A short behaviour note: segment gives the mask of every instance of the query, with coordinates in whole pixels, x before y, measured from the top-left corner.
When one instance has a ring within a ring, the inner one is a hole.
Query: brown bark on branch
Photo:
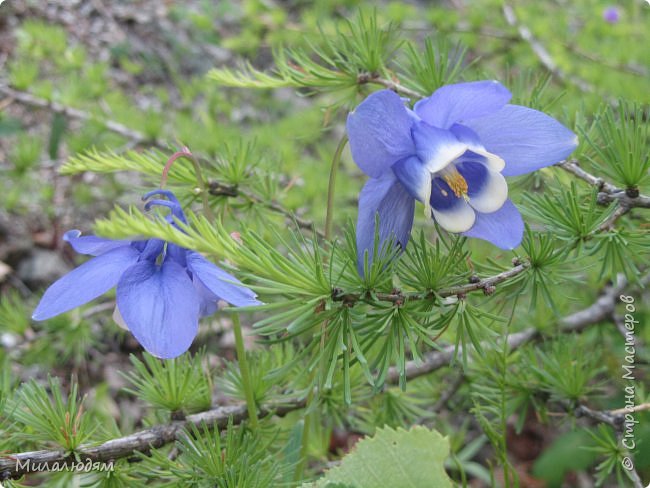
[[[46,450],[21,453],[0,458],[0,480],[19,477],[30,472],[34,472],[35,467],[50,466],[55,463],[64,464],[78,461],[107,462],[131,456],[139,452],[148,452],[152,449],[158,448],[177,440],[185,429],[193,425],[199,427],[204,424],[210,427],[225,428],[231,416],[235,424],[241,423],[247,416],[247,410],[245,405],[219,407],[192,415],[187,416],[185,420],[176,420],[167,424],[159,425],[119,438],[113,439],[95,446],[86,445],[79,448],[73,453],[62,450]],[[298,400],[275,408],[266,408],[260,413],[265,414],[273,413],[281,416],[304,406],[304,400]]]

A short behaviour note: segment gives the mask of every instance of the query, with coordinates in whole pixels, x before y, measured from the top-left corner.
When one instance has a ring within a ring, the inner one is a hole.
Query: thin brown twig
[[[67,117],[84,121],[95,121],[100,123],[109,130],[139,144],[153,144],[161,148],[168,149],[168,145],[157,139],[153,139],[138,131],[130,128],[118,122],[103,119],[83,110],[78,109],[66,106],[57,102],[38,97],[27,92],[16,90],[4,84],[0,83],[0,94],[26,105],[50,110],[52,112],[61,114]]]
[[[641,194],[635,197],[631,197],[622,190],[618,191],[619,192],[609,194],[607,193],[600,193],[598,196],[598,203],[603,204],[608,204],[617,201],[623,206],[630,208],[650,208],[650,196],[641,195]]]
[[[576,86],[581,90],[585,92],[595,92],[594,87],[580,78],[568,74],[559,68],[549,52],[541,42],[536,39],[528,27],[520,23],[511,5],[504,3],[502,10],[507,23],[512,27],[516,29],[521,39],[528,44],[541,63],[552,75],[565,84],[571,84]]]
[[[650,71],[643,66],[632,63],[623,63],[617,64],[611,63],[604,59],[584,51],[582,51],[572,44],[566,43],[563,46],[572,53],[593,63],[599,64],[609,69],[617,71],[626,72],[632,75],[646,78],[650,75]]]
[[[428,292],[405,292],[397,291],[390,293],[345,293],[336,289],[332,295],[332,300],[342,302],[348,305],[353,305],[358,302],[363,301],[380,301],[389,302],[398,305],[411,301],[432,299],[436,297],[445,298],[455,296],[462,296],[474,291],[482,290],[485,293],[494,293],[493,287],[498,284],[511,279],[524,272],[530,267],[530,263],[526,261],[516,265],[512,268],[495,275],[471,283]]]
[[[647,411],[650,410],[650,403],[645,403],[631,407],[627,407],[613,410],[609,411],[610,414],[615,415],[619,415],[629,413],[635,413],[643,411]]]
[[[214,196],[237,197],[241,197],[253,204],[260,205],[274,212],[282,215],[292,222],[295,222],[298,227],[315,232],[318,237],[323,238],[325,237],[324,233],[317,229],[315,225],[312,221],[300,218],[292,212],[275,202],[266,200],[255,194],[241,188],[236,185],[230,185],[215,181],[208,182],[208,193]]]
[[[421,99],[424,95],[416,91],[406,87],[397,82],[383,78],[377,74],[363,73],[357,76],[357,83],[360,85],[370,83],[378,84],[405,96],[415,99]]]
[[[466,378],[464,374],[460,373],[452,382],[449,387],[445,390],[439,398],[434,405],[432,409],[435,413],[443,409],[464,383]]]
[[[618,192],[619,190],[616,186],[609,183],[604,180],[589,173],[580,167],[577,160],[574,159],[566,161],[561,161],[555,165],[559,167],[597,188],[600,192],[609,193],[609,194]]]

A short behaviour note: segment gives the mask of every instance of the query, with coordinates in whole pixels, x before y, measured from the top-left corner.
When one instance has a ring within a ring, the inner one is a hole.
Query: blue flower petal
[[[145,204],[145,210],[149,211],[152,206],[164,206],[170,208],[172,212],[172,215],[184,223],[187,223],[185,215],[182,209],[182,206],[176,196],[170,190],[158,189],[149,192],[143,195],[142,199],[147,200],[155,195],[162,195],[167,197],[168,201],[156,199],[150,201]],[[169,222],[173,224],[173,220]]]
[[[465,231],[471,228],[475,220],[475,212],[465,200],[463,197],[456,196],[446,181],[440,177],[434,177],[432,181],[432,190],[430,200],[433,218],[441,227],[449,232],[457,233]]]
[[[211,292],[215,295],[217,299],[221,299],[231,304],[239,307],[259,305],[262,304],[256,298],[257,295],[251,290],[242,285],[240,281],[233,276],[226,272],[207,260],[197,252],[192,251],[188,251],[186,255],[187,262],[187,266],[193,277],[197,279]]]
[[[125,271],[117,286],[117,306],[125,322],[139,343],[150,353],[157,357],[166,359],[176,357],[188,350],[197,333],[200,302],[196,291],[185,269],[172,260],[165,260],[161,267],[150,261],[141,261]]]
[[[123,272],[138,260],[140,253],[131,246],[123,246],[108,251],[88,261],[64,276],[54,283],[47,289],[32,316],[33,320],[45,320],[70,310],[86,303],[102,295],[115,286]]]
[[[179,204],[165,200],[155,199],[147,202],[144,207],[145,211],[150,211],[153,206],[163,206],[169,208],[171,211],[171,216],[176,218],[182,222],[186,224],[187,222],[182,208]],[[168,216],[167,219],[168,223],[175,224],[174,219]]]
[[[200,300],[200,317],[205,317],[213,314],[220,309],[219,297],[209,290],[195,275],[192,280]]]
[[[141,247],[141,260],[155,261],[158,257],[163,251],[165,247],[165,241],[158,239],[149,239],[146,241],[144,241],[144,245],[141,244],[137,247]]]
[[[352,157],[361,170],[371,177],[378,177],[392,166],[396,162],[415,153],[411,132],[412,120],[403,102],[399,96],[390,90],[383,90],[374,93],[367,97],[347,118],[347,130]]]
[[[400,182],[412,197],[428,205],[431,189],[431,173],[418,157],[413,156],[402,160],[393,165],[392,170]]]
[[[445,180],[439,176],[432,177],[432,189],[430,197],[430,203],[433,208],[442,210],[453,207],[457,205],[457,201],[463,199],[455,195],[453,191]]]
[[[470,206],[479,212],[488,213],[496,211],[503,205],[507,198],[508,194],[508,186],[506,180],[499,172],[489,169],[486,165],[476,162],[464,162],[455,166],[466,181],[468,185],[467,195]]]
[[[516,105],[507,105],[496,113],[479,118],[469,120],[463,123],[476,133],[487,150],[500,156],[505,160],[506,165],[502,172],[503,176],[513,176],[525,174],[561,161],[570,155],[579,143],[576,135],[553,118],[539,111]]]
[[[147,200],[153,196],[161,195],[167,197],[167,199],[176,204],[180,206],[180,202],[179,201],[172,191],[168,190],[161,189],[157,189],[149,192],[143,195],[142,199],[143,201]]]
[[[405,249],[409,239],[414,216],[414,209],[415,201],[391,172],[386,174],[381,178],[369,179],[360,193],[359,202],[359,209],[356,232],[359,274],[363,274],[364,252],[368,251],[368,264],[372,263],[374,248],[375,226],[375,215],[379,214],[379,251],[383,250],[384,244],[392,238],[396,244]]]
[[[187,258],[188,250],[177,245],[171,243],[167,243],[166,254],[167,258],[175,261],[183,267],[187,267]]]
[[[521,215],[511,200],[508,199],[500,209],[492,213],[477,213],[476,221],[473,227],[462,235],[482,239],[487,241],[502,249],[513,249],[520,244],[523,236],[524,224]]]
[[[498,111],[511,99],[511,92],[498,82],[489,80],[447,85],[438,89],[429,97],[421,100],[415,104],[414,109],[417,115],[429,124],[439,128],[447,129],[457,122],[461,122],[465,120],[484,116]]]
[[[119,247],[130,245],[132,241],[122,240],[116,240],[101,238],[93,235],[81,236],[81,231],[74,229],[67,232],[63,235],[63,240],[69,243],[77,253],[96,256]]]
[[[502,171],[505,166],[505,161],[500,157],[487,151],[481,142],[477,134],[466,126],[459,124],[453,124],[449,130],[454,134],[459,141],[467,145],[469,150],[466,154],[460,157],[457,161],[465,159],[472,160],[476,160],[477,156],[489,166],[493,171]]]
[[[444,168],[457,158],[467,151],[467,145],[458,141],[454,134],[448,130],[436,128],[424,122],[420,122],[413,125],[412,134],[416,149],[417,155],[426,167],[431,173],[436,172]]]

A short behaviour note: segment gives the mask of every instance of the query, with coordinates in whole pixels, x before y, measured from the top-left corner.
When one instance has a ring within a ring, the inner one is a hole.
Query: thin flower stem
[[[253,429],[257,429],[258,423],[257,407],[255,401],[250,380],[250,372],[245,349],[241,325],[238,313],[232,314],[233,327],[235,338],[236,351],[239,364],[246,401],[250,424]]]
[[[307,397],[302,436],[301,441],[300,459],[295,471],[294,478],[296,482],[302,481],[305,467],[307,462],[309,447],[311,426],[314,414],[312,408],[318,400],[318,395],[320,392],[320,384],[322,383],[325,366],[325,357],[323,353],[325,345],[327,328],[328,321],[324,321],[321,325],[320,349],[320,355],[318,365],[318,370],[313,372],[310,385],[312,385]],[[318,385],[315,388],[314,381]]]
[[[340,141],[337,147],[332,161],[329,178],[327,201],[326,219],[325,226],[325,239],[329,240],[331,237],[332,226],[334,210],[334,199],[336,182],[336,178],[343,150],[348,141],[347,135],[344,135]]]
[[[163,189],[167,182],[169,172],[175,161],[183,157],[189,159],[193,166],[197,180],[197,184],[199,188],[202,200],[203,209],[207,218],[211,221],[215,220],[214,215],[210,206],[208,198],[209,189],[203,177],[199,162],[191,151],[185,145],[181,150],[173,154],[168,160],[163,169],[161,180],[160,188]]]
[[[188,152],[184,147],[181,151],[178,151],[171,155],[167,161],[162,171],[160,187],[162,190],[166,186],[169,172],[173,164],[180,158],[185,157],[189,157]]]
[[[294,474],[294,482],[300,482],[303,478],[304,470],[306,466],[309,448],[310,435],[309,435],[311,428],[311,420],[313,415],[309,407],[313,404],[314,398],[314,389],[312,388],[308,395],[306,402],[306,409],[303,424],[303,430],[301,438],[300,459],[296,467]]]
[[[190,152],[188,148],[185,148],[189,154],[189,157],[192,162],[199,187],[201,195],[203,208],[206,216],[211,222],[214,222],[215,218],[211,208],[209,204],[208,195],[209,190],[207,186],[203,177],[199,162],[195,156]]]
[[[507,440],[507,423],[508,419],[507,406],[508,399],[504,385],[501,386],[501,427],[503,439],[502,466],[503,464],[505,488],[509,488],[513,481],[518,484],[517,473],[512,468],[508,459]],[[517,295],[512,305],[509,319],[504,325],[504,337],[502,344],[503,367],[504,381],[507,368],[507,359],[511,349],[509,343],[510,332],[520,295]]]

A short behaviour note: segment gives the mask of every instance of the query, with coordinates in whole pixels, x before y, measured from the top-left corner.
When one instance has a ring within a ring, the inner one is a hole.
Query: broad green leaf
[[[443,467],[445,460],[449,453],[449,441],[438,432],[421,426],[415,426],[409,430],[386,428],[378,429],[374,437],[361,440],[350,454],[344,457],[340,465],[326,472],[325,476],[313,483],[303,484],[303,488],[331,488],[344,486],[348,488],[374,488],[381,486],[396,488],[451,488],[452,484]]]

